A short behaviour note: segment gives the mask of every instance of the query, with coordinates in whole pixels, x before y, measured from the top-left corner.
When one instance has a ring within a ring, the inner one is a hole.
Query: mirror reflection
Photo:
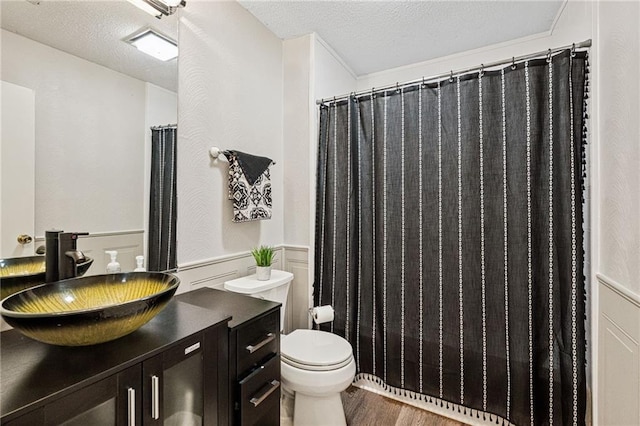
[[[20,1],[1,1],[1,32],[2,124],[1,153],[2,169],[1,190],[2,200],[0,258],[33,256],[44,243],[45,231],[54,229],[89,234],[78,237],[78,249],[95,260],[87,275],[104,274],[111,257],[106,251],[115,251],[123,272],[135,270],[137,256],[147,256],[147,247],[151,166],[151,127],[177,123],[177,58],[164,61],[148,56],[126,41],[150,28],[167,38],[177,40],[177,14],[158,19],[145,13],[126,1]]]

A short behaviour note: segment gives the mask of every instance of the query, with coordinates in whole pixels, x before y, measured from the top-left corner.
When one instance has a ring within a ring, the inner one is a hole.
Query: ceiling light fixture
[[[186,3],[185,0],[127,0],[131,3],[147,13],[159,19],[164,15],[172,15],[180,7],[185,7]]]
[[[168,37],[161,34],[152,29],[148,28],[137,33],[125,40],[127,42],[133,45],[140,51],[163,61],[168,61],[177,57],[178,55],[178,47],[176,42]]]

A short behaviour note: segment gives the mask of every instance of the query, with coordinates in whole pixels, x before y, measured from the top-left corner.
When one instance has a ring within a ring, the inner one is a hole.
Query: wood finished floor
[[[353,426],[450,426],[460,426],[465,424],[414,407],[356,387],[350,386],[347,390],[341,393],[342,400],[348,425]]]

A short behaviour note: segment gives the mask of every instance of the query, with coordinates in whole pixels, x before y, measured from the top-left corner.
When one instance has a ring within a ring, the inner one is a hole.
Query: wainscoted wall
[[[144,241],[145,239],[143,230],[128,230],[126,231],[102,232],[79,237],[77,246],[85,255],[94,259],[94,261],[85,275],[96,275],[106,273],[106,266],[110,261],[110,257],[104,252],[107,250],[118,250],[117,260],[121,265],[122,272],[131,272],[136,266],[135,256],[144,255]],[[36,248],[45,244],[44,237],[36,237]]]
[[[255,273],[255,262],[249,251],[231,255],[227,255],[212,259],[180,265],[176,274],[182,280],[177,294],[195,290],[199,288],[208,287],[223,290],[224,282],[237,278]],[[284,322],[284,332],[287,333],[298,328],[308,328],[308,309],[310,305],[310,298],[308,278],[308,258],[309,248],[300,246],[277,246],[276,251],[276,259],[273,265],[273,269],[281,269],[294,273],[294,278],[290,287]]]
[[[640,424],[640,360],[640,295],[634,293],[607,277],[598,274],[600,301],[599,332],[599,366],[598,373],[600,406],[598,424],[607,425],[636,425]]]

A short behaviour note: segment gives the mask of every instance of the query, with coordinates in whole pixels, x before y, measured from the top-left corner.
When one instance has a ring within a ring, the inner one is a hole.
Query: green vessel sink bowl
[[[0,259],[0,300],[1,300],[19,291],[45,283],[45,256],[31,256],[27,257],[21,257]],[[84,275],[93,262],[93,258],[87,258],[85,261],[77,265],[78,276]]]
[[[133,272],[92,276],[59,281],[34,287],[16,293],[1,301],[0,313],[6,322],[28,337],[49,344],[64,346],[86,346],[110,341],[129,334],[148,322],[163,309],[173,296],[180,283],[178,278],[170,274],[155,272]]]

